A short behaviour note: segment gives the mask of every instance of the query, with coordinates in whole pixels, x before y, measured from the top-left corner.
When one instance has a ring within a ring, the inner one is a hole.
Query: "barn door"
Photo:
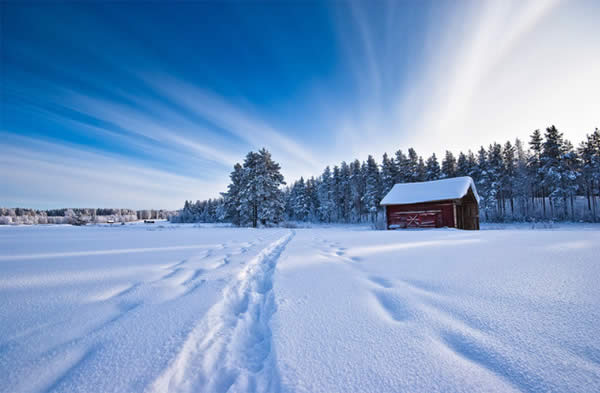
[[[441,211],[436,210],[434,211],[426,211],[404,212],[396,212],[390,215],[390,229],[403,228],[433,228],[442,226],[442,220]]]

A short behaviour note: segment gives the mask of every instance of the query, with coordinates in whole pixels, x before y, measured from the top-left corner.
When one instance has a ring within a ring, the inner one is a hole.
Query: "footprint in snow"
[[[368,278],[369,281],[375,284],[380,287],[382,287],[386,289],[392,288],[395,286],[389,280],[382,277],[374,276],[372,276]]]

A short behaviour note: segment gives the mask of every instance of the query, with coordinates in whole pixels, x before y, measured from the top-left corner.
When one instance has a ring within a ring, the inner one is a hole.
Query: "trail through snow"
[[[275,309],[273,294],[273,275],[279,256],[294,234],[293,232],[273,242],[252,259],[224,291],[222,300],[210,309],[206,316],[189,335],[176,359],[157,380],[149,391],[156,393],[165,392],[266,392],[278,390],[278,382],[274,365],[269,320]]]

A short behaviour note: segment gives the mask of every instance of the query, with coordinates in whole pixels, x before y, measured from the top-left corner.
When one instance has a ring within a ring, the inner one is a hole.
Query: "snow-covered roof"
[[[413,183],[405,183],[395,184],[388,194],[384,197],[380,204],[383,205],[406,204],[446,200],[459,199],[465,196],[470,188],[471,188],[476,199],[480,201],[472,177],[466,176],[439,180]]]

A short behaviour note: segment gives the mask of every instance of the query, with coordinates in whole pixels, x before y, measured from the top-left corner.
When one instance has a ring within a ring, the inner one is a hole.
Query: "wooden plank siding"
[[[385,206],[385,216],[388,229],[413,228],[431,228],[450,227],[471,230],[479,230],[479,215],[478,204],[473,192],[470,190],[462,199],[431,202],[408,204],[389,205]]]
[[[414,204],[394,205],[387,206],[387,222],[388,228],[394,228],[443,227],[455,227],[454,204],[452,201],[444,201],[440,202],[435,202]]]

